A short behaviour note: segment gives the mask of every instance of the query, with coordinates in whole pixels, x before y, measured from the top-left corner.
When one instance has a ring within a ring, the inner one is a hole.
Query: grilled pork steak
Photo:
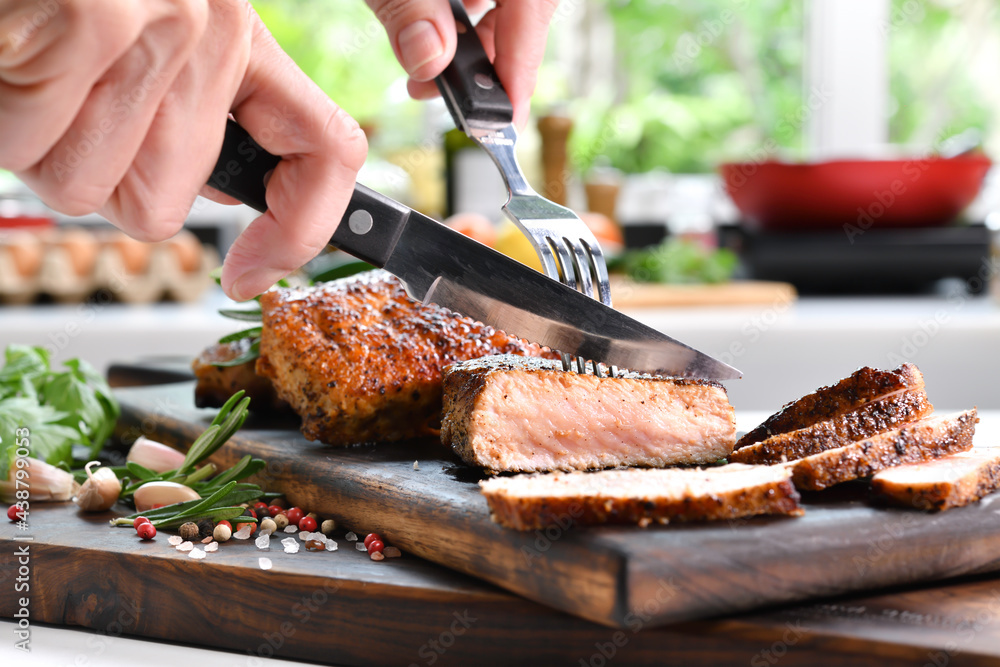
[[[977,501],[1000,488],[1000,448],[974,448],[968,451],[921,463],[896,467],[877,473],[872,480],[872,489],[878,497],[897,505],[924,510],[943,511],[951,508],[964,506]]]
[[[302,431],[308,438],[335,445],[403,439],[435,434],[440,418],[442,395],[442,368],[454,362],[492,354],[550,354],[537,347],[435,305],[423,305],[410,299],[397,279],[384,271],[375,271],[309,288],[281,289],[266,292],[261,299],[263,322],[257,373],[270,379],[281,398],[287,401],[303,419]]]
[[[763,514],[802,514],[797,493],[789,477],[789,471],[779,466],[750,466],[732,464],[708,469],[633,469],[496,477],[479,483],[489,505],[492,519],[501,525],[518,530],[530,530],[555,525],[566,528],[567,524],[637,523],[644,526],[652,522],[689,521],[726,519]]]
[[[213,344],[204,350],[192,363],[192,369],[196,377],[195,396],[196,407],[221,407],[237,391],[244,390],[251,399],[251,409],[290,410],[289,405],[279,398],[269,380],[256,374],[254,366],[256,361],[251,361],[234,366],[222,367],[213,365],[222,362],[229,362],[248,351],[251,343],[249,339],[244,338],[233,342]]]
[[[805,428],[814,424],[834,419],[855,411],[868,403],[897,392],[924,388],[923,377],[917,367],[909,363],[904,363],[898,368],[890,371],[864,367],[832,386],[822,387],[814,392],[788,404],[757,427],[742,437],[735,445],[738,450],[776,435]]]
[[[826,451],[786,464],[791,470],[794,483],[799,489],[820,490],[839,483],[868,476],[885,469],[904,464],[917,463],[971,449],[975,425],[978,420],[976,410],[973,409],[956,415],[931,417],[906,424],[864,440]]]
[[[495,472],[527,472],[592,469],[621,466],[659,467],[680,463],[710,463],[730,454],[735,440],[735,417],[724,387],[709,381],[654,377],[630,373],[613,378],[563,371],[559,361],[505,355],[460,362],[446,369],[444,379],[444,414],[441,433],[442,443],[451,447],[465,462]]]
[[[855,410],[806,427],[772,436],[754,444],[736,450],[730,457],[730,461],[752,464],[771,464],[801,458],[872,436],[908,422],[923,418],[931,414],[933,408],[922,386],[914,389],[896,391],[862,406]]]

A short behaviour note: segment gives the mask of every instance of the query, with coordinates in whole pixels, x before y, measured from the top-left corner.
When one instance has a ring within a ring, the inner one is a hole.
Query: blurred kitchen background
[[[519,144],[520,162],[537,190],[581,212],[614,259],[616,305],[635,317],[744,370],[745,378],[728,384],[736,408],[768,410],[866,364],[886,367],[913,360],[925,373],[939,407],[1000,408],[1000,398],[986,380],[1000,374],[1000,318],[995,251],[1000,225],[1000,183],[988,157],[1000,155],[1000,5],[984,0],[562,0],[554,18],[529,122]],[[58,359],[82,356],[98,366],[153,355],[189,357],[224,334],[244,327],[216,313],[230,304],[208,276],[253,212],[199,201],[182,236],[156,247],[129,241],[95,216],[69,219],[47,210],[9,174],[0,173],[0,343],[46,344]],[[526,263],[535,263],[530,245],[500,214],[506,191],[489,158],[458,133],[441,101],[413,102],[383,30],[362,0],[256,0],[253,7],[303,70],[364,126],[372,150],[359,181],[456,227]]]

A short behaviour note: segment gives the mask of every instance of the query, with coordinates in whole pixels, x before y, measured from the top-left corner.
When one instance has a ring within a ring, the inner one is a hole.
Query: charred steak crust
[[[442,368],[457,361],[498,353],[526,355],[552,353],[433,304],[424,305],[409,299],[398,279],[383,271],[374,271],[308,288],[280,289],[267,292],[262,296],[263,326],[257,372],[271,380],[279,394],[303,418],[302,431],[308,438],[335,445],[394,440],[436,434],[441,408]]]
[[[959,477],[906,484],[897,481],[892,473],[901,472],[910,465],[877,473],[872,480],[872,492],[877,499],[899,506],[929,511],[942,511],[971,504],[1000,489],[1000,448],[995,449],[973,450],[922,464],[916,464],[912,467],[923,465],[960,466],[966,470]],[[969,454],[971,458],[959,461],[953,460]]]
[[[801,515],[800,498],[786,471],[775,468],[745,472],[753,476],[763,475],[764,479],[752,479],[748,476],[741,487],[715,491],[708,489],[694,493],[670,494],[671,488],[684,485],[687,477],[712,475],[712,469],[635,469],[526,475],[493,478],[480,483],[494,522],[511,529],[524,531],[556,526],[565,529],[570,525],[613,524],[637,524],[642,525],[727,519],[766,514]],[[533,478],[547,484],[572,486],[576,483],[593,481],[583,476],[600,476],[608,488],[598,493],[589,488],[581,488],[578,493],[557,492],[551,495],[523,494],[518,489],[519,478]],[[663,495],[638,495],[630,491],[641,476],[658,477],[664,491]]]
[[[659,377],[633,372],[619,372],[617,378],[600,378],[563,371],[560,362],[548,359],[499,355],[456,363],[445,370],[441,440],[468,464],[484,468],[489,472],[532,472],[607,468],[624,465],[658,467],[679,463],[708,464],[729,455],[735,438],[735,416],[722,384],[708,380]],[[602,417],[612,424],[605,433],[608,438],[615,427],[636,428],[635,422],[623,422],[629,408],[643,407],[653,421],[664,416],[663,402],[674,403],[685,418],[701,419],[706,435],[680,456],[671,451],[666,440],[653,452],[634,441],[612,451],[576,451],[559,438],[566,433],[574,433],[580,442],[592,440]],[[582,408],[583,413],[576,425],[557,425],[557,419],[548,419],[534,406],[526,405],[534,389],[544,388],[546,405],[556,409],[566,401],[571,401],[566,410]],[[489,416],[482,415],[484,395],[492,381],[516,374],[535,378],[530,388],[523,382],[515,388],[508,402],[506,388],[500,405],[485,409]],[[523,418],[530,409],[553,431],[522,438],[524,431],[516,432],[511,424]],[[575,388],[587,397],[587,405],[574,404],[571,393]],[[632,403],[617,413],[618,400]],[[616,393],[605,392],[608,383],[616,384]]]
[[[977,411],[973,409],[953,416],[933,417],[910,423],[867,439],[816,454],[788,464],[796,487],[808,490],[821,490],[846,481],[866,477],[885,469],[900,465],[938,458],[971,449],[975,426],[978,421]]]
[[[235,366],[220,367],[213,364],[232,361],[249,350],[251,343],[249,339],[245,338],[227,343],[216,343],[206,348],[192,363],[192,370],[196,377],[195,396],[195,406],[200,407],[221,407],[237,391],[244,390],[247,396],[251,398],[250,409],[256,411],[266,410],[281,411],[290,411],[289,405],[278,397],[270,381],[255,372],[255,362],[251,361]]]
[[[893,428],[901,424],[923,418],[934,410],[922,388],[894,393],[868,403],[856,410],[800,429],[775,435],[757,443],[736,450],[730,457],[730,461],[752,464],[771,464],[803,458],[823,451],[843,446],[847,443],[870,437]]]
[[[910,363],[905,363],[893,370],[882,370],[864,366],[848,377],[833,385],[820,388],[816,391],[786,405],[740,439],[735,446],[739,449],[757,443],[775,435],[803,428],[858,409],[867,403],[893,392],[907,389],[923,387],[923,378],[918,368]]]

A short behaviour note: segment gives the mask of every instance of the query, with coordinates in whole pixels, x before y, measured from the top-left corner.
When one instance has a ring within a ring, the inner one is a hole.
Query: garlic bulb
[[[136,463],[157,473],[161,473],[179,468],[183,464],[185,457],[183,453],[168,446],[141,436],[132,445],[127,456],[127,461]]]
[[[30,457],[24,457],[25,467],[30,475],[29,496],[30,501],[65,501],[70,499],[79,487],[75,481],[72,474],[62,469],[49,464],[44,461]],[[16,499],[16,470],[20,468],[12,461],[9,466],[9,479],[0,481],[0,499],[6,503],[14,503]],[[23,481],[20,488],[24,488]]]
[[[92,466],[101,466],[99,461],[91,461],[86,464],[85,468],[88,478],[79,489],[73,501],[84,511],[106,511],[116,502],[121,492],[121,484],[114,472],[109,468],[101,468],[95,473],[91,471]]]
[[[143,512],[150,509],[155,505],[168,505],[181,502],[200,499],[200,495],[192,488],[179,483],[164,481],[157,481],[144,484],[135,491],[133,498],[137,512]]]

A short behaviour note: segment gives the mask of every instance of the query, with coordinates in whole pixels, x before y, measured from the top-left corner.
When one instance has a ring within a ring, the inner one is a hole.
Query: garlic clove
[[[127,461],[136,463],[156,472],[161,473],[179,468],[183,464],[185,457],[183,453],[168,446],[141,436],[132,445],[127,456]]]
[[[67,501],[72,497],[79,487],[71,473],[38,459],[30,457],[24,457],[25,468],[30,476],[29,495],[29,500],[41,502],[50,501]],[[12,504],[17,500],[16,496],[17,486],[15,480],[18,467],[12,460],[9,466],[9,479],[0,481],[0,498],[6,503]],[[24,489],[24,481],[19,488]]]
[[[83,511],[106,511],[116,502],[121,492],[121,484],[114,472],[109,468],[99,468],[96,472],[92,472],[92,467],[102,465],[97,461],[91,461],[86,464],[85,468],[88,478],[78,490],[74,501]]]
[[[178,483],[165,481],[157,481],[144,484],[135,491],[133,498],[138,512],[143,512],[149,510],[155,505],[168,505],[180,502],[199,499],[200,495],[192,488]]]

